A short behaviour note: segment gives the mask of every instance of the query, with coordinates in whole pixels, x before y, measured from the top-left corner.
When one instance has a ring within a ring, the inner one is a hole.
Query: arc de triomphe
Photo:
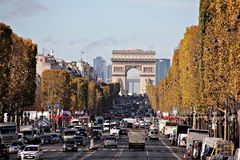
[[[140,94],[142,94],[146,93],[146,84],[153,83],[155,83],[155,61],[156,63],[155,55],[155,51],[145,51],[138,49],[131,49],[129,50],[113,50],[112,55],[112,82],[119,82],[121,86],[121,89],[120,94],[122,95],[126,95],[128,91],[128,87],[126,79],[128,71],[133,68],[137,69],[140,73]]]

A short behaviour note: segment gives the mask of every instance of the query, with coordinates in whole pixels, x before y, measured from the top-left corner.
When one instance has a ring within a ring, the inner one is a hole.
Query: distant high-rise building
[[[107,83],[110,83],[112,79],[112,65],[107,65]]]
[[[93,63],[94,71],[95,69],[98,79],[104,81],[105,83],[107,75],[107,70],[106,61],[101,57],[96,57],[95,59],[94,57]]]
[[[168,70],[170,66],[170,59],[166,59],[162,58],[161,59],[157,59],[156,62],[156,84],[158,84],[160,80],[163,80],[167,74],[168,72]]]

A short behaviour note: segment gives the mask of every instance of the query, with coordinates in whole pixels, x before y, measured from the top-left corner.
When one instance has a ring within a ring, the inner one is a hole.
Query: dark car
[[[44,135],[40,137],[41,140],[41,144],[48,144],[52,143],[51,140],[52,139],[51,135]]]
[[[92,131],[92,135],[94,139],[96,139],[100,140],[101,136],[101,133],[100,132],[95,130],[96,131]]]
[[[127,128],[133,128],[133,123],[127,123]]]
[[[51,137],[51,143],[57,143],[61,142],[61,138],[60,135],[56,134],[52,134],[50,135]]]
[[[76,151],[78,150],[78,147],[76,141],[73,139],[69,139],[65,141],[63,145],[63,150],[64,152],[69,150]]]
[[[4,144],[0,144],[0,155],[1,159],[5,159],[8,160],[9,159],[9,155],[7,146]]]
[[[78,128],[76,134],[82,136],[87,137],[87,133],[86,129],[82,128]]]
[[[11,144],[9,147],[9,153],[17,153],[20,147],[24,145],[24,143],[20,141],[15,141],[12,143]]]
[[[86,146],[85,138],[82,136],[76,136],[72,139],[74,139],[77,144],[77,145]]]
[[[119,132],[119,136],[123,135],[127,135],[128,133],[127,129],[125,128],[121,128]]]

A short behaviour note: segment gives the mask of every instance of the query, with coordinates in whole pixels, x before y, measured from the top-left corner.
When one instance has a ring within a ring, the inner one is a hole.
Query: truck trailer
[[[132,129],[129,129],[128,135],[129,141],[129,150],[134,149],[142,149],[144,152],[145,148],[145,145],[146,133],[144,129],[136,128]]]

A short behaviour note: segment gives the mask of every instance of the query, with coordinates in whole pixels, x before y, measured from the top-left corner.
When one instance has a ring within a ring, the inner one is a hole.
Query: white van
[[[189,129],[188,128],[187,143],[186,148],[187,150],[192,148],[193,142],[195,140],[201,140],[201,141],[205,138],[209,137],[209,131],[207,130]]]
[[[179,134],[177,144],[177,146],[184,147],[182,146],[186,146],[187,142],[187,134]]]

